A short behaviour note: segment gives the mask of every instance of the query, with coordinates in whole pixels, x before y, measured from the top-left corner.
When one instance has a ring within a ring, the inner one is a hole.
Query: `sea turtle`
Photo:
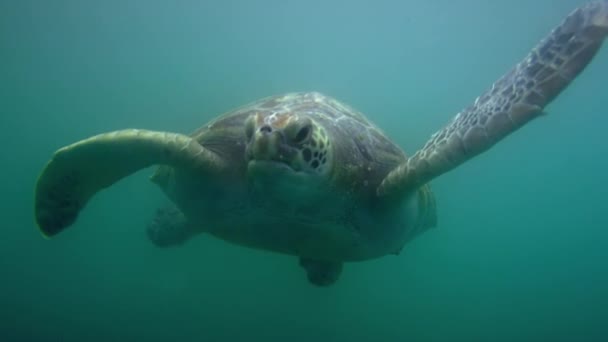
[[[240,245],[296,256],[312,284],[329,285],[338,279],[344,262],[362,261],[398,253],[405,243],[436,224],[435,201],[428,182],[479,154],[541,114],[543,110],[591,61],[608,33],[608,0],[585,4],[575,10],[521,61],[439,131],[417,152],[410,158],[377,127],[356,110],[330,97],[314,92],[293,93],[265,98],[220,116],[188,136],[176,133],[131,129],[101,134],[59,149],[43,170],[37,182],[35,197],[35,218],[43,234],[49,238],[73,223],[93,194],[142,168],[159,165],[151,178],[171,200],[171,205],[158,211],[146,233],[157,246],[179,245],[196,234],[204,232]]]

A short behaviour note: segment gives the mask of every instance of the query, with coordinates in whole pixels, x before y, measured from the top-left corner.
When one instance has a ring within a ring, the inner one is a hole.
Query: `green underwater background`
[[[203,234],[178,248],[156,249],[143,233],[156,208],[167,202],[159,189],[148,181],[151,169],[142,170],[93,197],[73,227],[49,241],[42,237],[33,220],[33,193],[37,176],[56,149],[94,134],[124,128],[141,128],[189,133],[217,115],[261,97],[285,92],[316,90],[360,109],[411,155],[437,130],[523,57],[583,0],[280,1],[276,0],[172,1],[0,0],[0,213],[0,341],[608,341],[608,176],[607,107],[608,47],[604,47],[585,71],[547,109],[548,114],[532,122],[488,151],[431,183],[438,201],[439,225],[406,245],[401,255],[346,265],[339,281],[328,289],[311,286],[295,258],[236,246]]]

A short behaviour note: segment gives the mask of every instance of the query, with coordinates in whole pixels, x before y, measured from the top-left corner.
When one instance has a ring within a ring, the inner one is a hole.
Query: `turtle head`
[[[244,134],[247,140],[246,156],[248,177],[255,191],[263,194],[263,200],[274,200],[280,203],[299,207],[311,205],[317,206],[320,198],[327,198],[327,187],[333,167],[333,146],[324,127],[305,113],[279,112],[265,114],[257,113],[250,116],[246,121]]]
[[[248,142],[246,151],[246,155],[250,166],[254,164],[259,167],[274,169],[287,169],[298,174],[310,176],[324,177],[331,173],[333,157],[330,139],[324,128],[307,115],[292,113],[275,113],[264,115],[257,113],[248,118],[245,125],[245,134]]]

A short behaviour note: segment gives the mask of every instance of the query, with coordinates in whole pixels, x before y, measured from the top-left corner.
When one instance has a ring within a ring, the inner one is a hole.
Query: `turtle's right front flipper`
[[[444,128],[433,135],[423,148],[389,174],[378,188],[378,195],[398,194],[412,191],[434,178],[452,169],[485,151],[501,140],[541,114],[544,107],[557,97],[589,63],[596,54],[608,33],[608,1],[597,1],[582,6],[574,11],[527,55],[525,59],[492,85],[490,89],[475,100],[474,104],[462,111]]]
[[[162,164],[210,173],[221,172],[225,167],[224,162],[214,153],[206,149],[190,137],[182,134],[141,130],[123,130],[98,135],[59,149],[44,168],[37,181],[35,193],[35,218],[40,229],[45,236],[53,236],[72,224],[89,199],[98,191],[110,186],[117,181],[139,170],[157,164]]]

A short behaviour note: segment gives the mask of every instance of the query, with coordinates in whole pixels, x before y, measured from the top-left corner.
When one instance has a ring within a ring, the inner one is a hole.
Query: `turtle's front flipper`
[[[494,84],[490,89],[475,100],[474,104],[460,112],[446,127],[433,135],[423,148],[389,174],[378,188],[379,195],[407,192],[456,167],[471,158],[483,152],[505,137],[541,114],[543,108],[553,100],[587,65],[598,51],[608,32],[608,1],[600,1],[587,4],[573,11],[570,15],[530,52],[528,56]]]
[[[178,208],[173,205],[167,206],[169,207],[160,208],[156,211],[155,216],[146,228],[146,233],[149,239],[158,247],[168,247],[181,245],[191,237],[201,232],[196,226],[192,224]]]
[[[323,261],[304,258],[300,258],[299,264],[306,270],[308,279],[313,284],[319,286],[327,286],[331,285],[337,281],[342,271],[343,263],[339,262]]]
[[[164,164],[205,173],[221,172],[225,168],[224,163],[217,155],[206,149],[189,137],[181,134],[140,130],[123,130],[95,136],[60,149],[46,165],[38,179],[35,192],[35,217],[38,225],[44,235],[53,236],[72,224],[89,199],[98,191],[139,170],[155,164]]]

